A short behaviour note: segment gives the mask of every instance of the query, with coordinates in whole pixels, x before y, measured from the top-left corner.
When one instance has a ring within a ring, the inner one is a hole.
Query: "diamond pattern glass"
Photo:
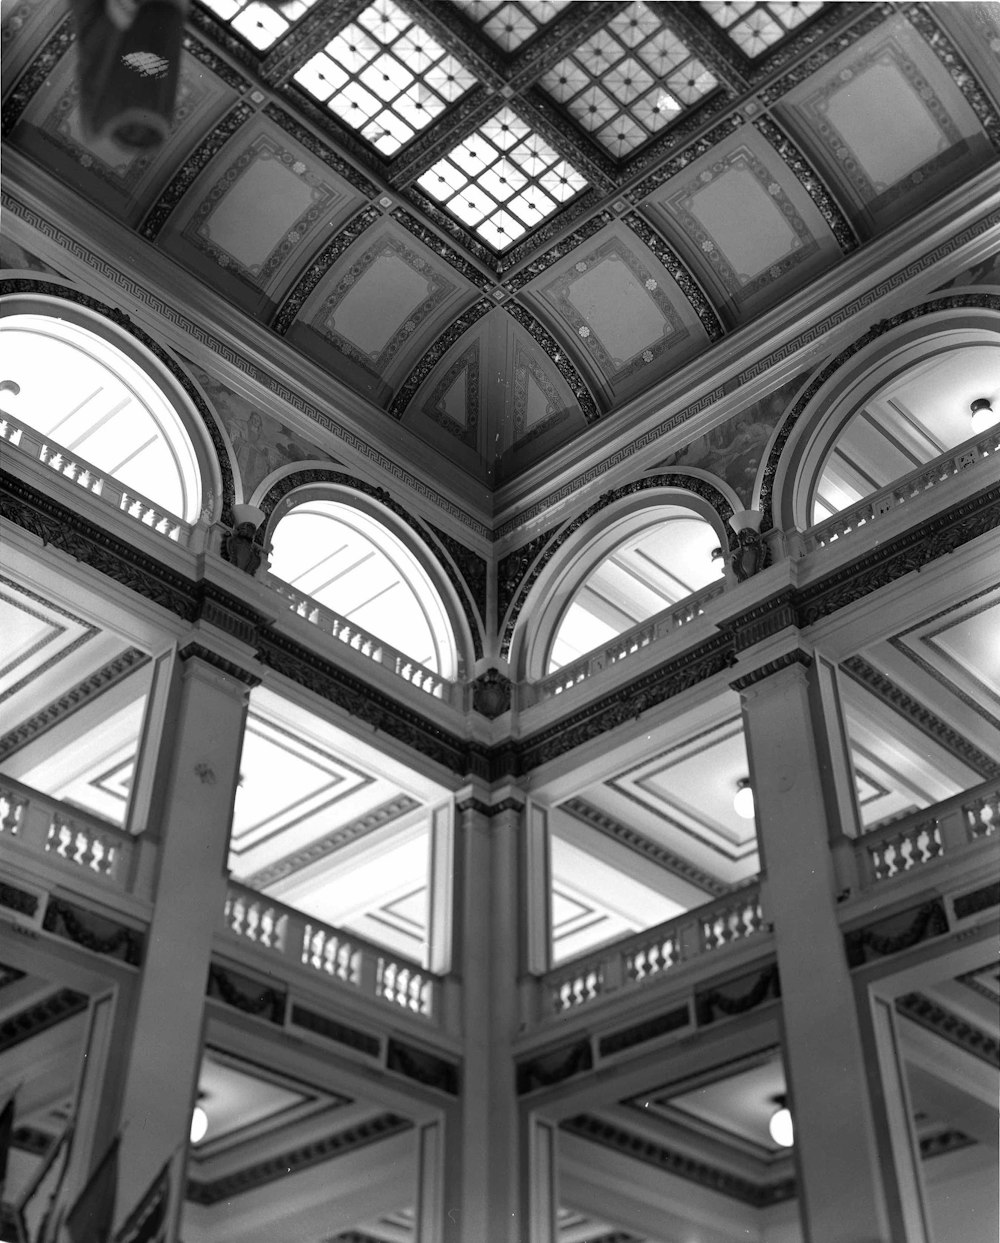
[[[476,77],[442,47],[391,0],[376,0],[294,74],[294,81],[356,131],[383,155],[392,156],[447,107],[476,83]]]
[[[294,22],[312,7],[316,0],[288,0],[279,7],[256,0],[202,0],[203,5],[218,18],[227,23],[256,49],[263,50],[268,48],[281,38]]]
[[[509,108],[505,107],[419,178],[416,184],[496,250],[501,252],[585,188],[587,181]]]
[[[723,29],[747,57],[752,58],[760,55],[823,8],[823,0],[770,0],[766,3],[759,3],[754,0],[702,0],[702,6],[713,20]]]
[[[625,158],[716,87],[718,79],[697,59],[661,16],[639,0],[620,7],[603,30],[592,35],[539,79],[539,85],[573,115],[580,125],[617,159]]]
[[[505,52],[512,52],[530,39],[545,25],[554,19],[573,0],[454,0],[470,20],[479,25],[483,32]]]

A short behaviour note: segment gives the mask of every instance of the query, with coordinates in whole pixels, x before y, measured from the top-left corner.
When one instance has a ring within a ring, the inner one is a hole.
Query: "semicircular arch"
[[[656,549],[674,540],[684,565],[677,564],[671,584],[661,578],[657,588],[640,591],[635,604],[646,601],[644,615],[617,628],[617,634],[722,576],[722,562],[711,557],[715,547],[730,547],[731,534],[726,525],[734,510],[728,499],[706,479],[676,474],[649,476],[608,493],[549,542],[529,572],[511,620],[510,663],[518,679],[537,680],[547,675],[560,630],[579,594],[591,578],[613,556],[627,550],[630,560],[620,570],[631,577],[641,558],[648,560],[650,584],[663,573],[656,558]]]

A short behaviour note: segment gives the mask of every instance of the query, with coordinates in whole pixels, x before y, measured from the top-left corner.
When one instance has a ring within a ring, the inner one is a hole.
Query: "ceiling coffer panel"
[[[694,272],[732,321],[741,322],[798,288],[841,258],[841,248],[822,214],[794,172],[756,129],[745,125],[673,177],[653,194],[645,207],[661,229],[688,260]]]
[[[387,217],[372,225],[334,262],[301,307],[286,337],[343,380],[384,406],[434,344],[444,328],[463,313],[476,293],[447,263]]]

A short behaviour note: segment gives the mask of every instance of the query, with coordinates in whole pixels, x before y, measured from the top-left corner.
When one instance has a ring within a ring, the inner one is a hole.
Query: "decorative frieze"
[[[452,1096],[459,1095],[459,1069],[457,1064],[425,1049],[420,1049],[394,1037],[389,1037],[386,1054],[386,1069],[395,1072],[423,1085],[433,1088]]]
[[[93,953],[118,959],[131,966],[140,966],[146,938],[142,932],[58,897],[50,896],[46,906],[42,926],[45,931],[70,941]]]
[[[698,1027],[707,1026],[721,1018],[727,1018],[745,1014],[766,1002],[778,999],[782,995],[777,963],[771,963],[751,974],[744,975],[696,993],[695,1006]]]
[[[891,956],[913,947],[930,938],[942,935],[948,931],[948,923],[943,902],[936,898],[917,907],[911,908],[845,933],[844,942],[849,967],[854,968],[865,964],[873,959]]]

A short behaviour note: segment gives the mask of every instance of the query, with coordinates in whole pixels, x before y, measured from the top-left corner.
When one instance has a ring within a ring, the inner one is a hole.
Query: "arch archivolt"
[[[544,676],[549,649],[570,600],[589,574],[623,541],[670,516],[680,516],[685,511],[710,523],[722,548],[729,548],[733,534],[726,524],[740,502],[730,488],[703,471],[686,473],[652,474],[604,494],[598,501],[549,540],[527,572],[504,620],[504,645],[514,678],[534,680]]]
[[[762,528],[806,529],[811,525],[810,502],[826,457],[854,415],[878,391],[917,364],[960,347],[1000,341],[1000,296],[982,292],[932,299],[877,324],[815,372],[775,432],[755,495],[755,506],[764,512]]]

